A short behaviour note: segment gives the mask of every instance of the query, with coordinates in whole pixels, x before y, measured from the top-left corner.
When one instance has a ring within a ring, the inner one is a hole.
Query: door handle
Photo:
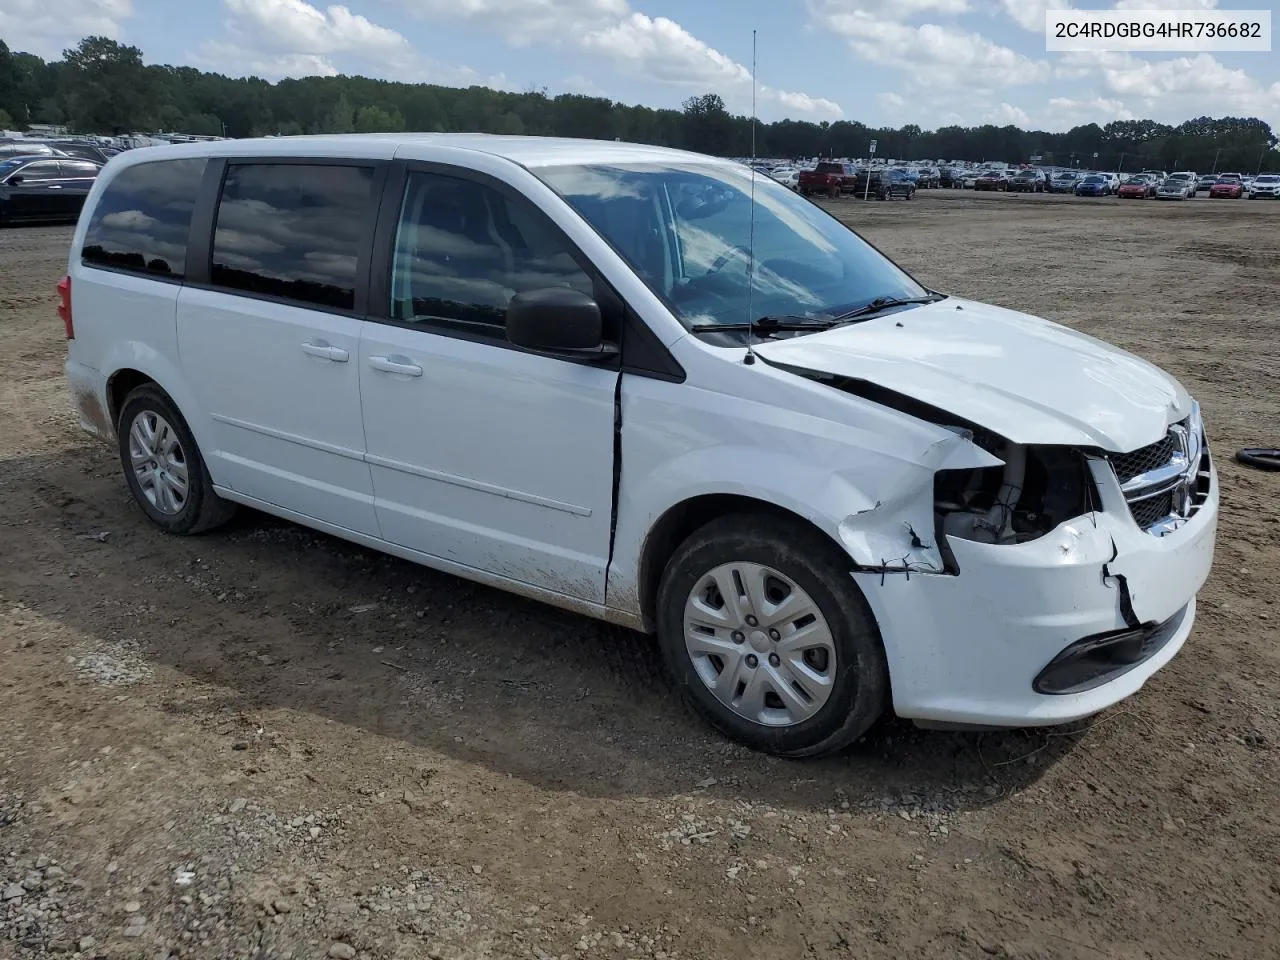
[[[373,356],[369,357],[369,363],[372,368],[383,372],[403,375],[413,377],[420,377],[423,371],[421,366],[412,362],[407,357],[397,356]]]
[[[302,342],[302,351],[309,356],[336,362],[348,362],[349,354],[347,350],[332,345],[322,340]]]
[[[52,184],[54,185],[49,185],[48,189],[55,190],[59,190],[63,189],[62,185],[58,184]]]

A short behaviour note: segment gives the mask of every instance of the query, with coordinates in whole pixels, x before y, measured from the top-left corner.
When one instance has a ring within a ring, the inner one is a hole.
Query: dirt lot
[[[166,539],[130,502],[113,454],[77,433],[60,371],[65,349],[51,294],[65,260],[69,227],[0,230],[0,957],[213,958],[891,958],[1256,958],[1280,956],[1280,653],[1280,476],[1241,469],[1229,456],[1239,446],[1280,443],[1277,343],[1280,336],[1280,204],[1197,200],[1183,204],[968,195],[934,191],[907,203],[842,202],[837,209],[928,284],[1066,322],[1134,350],[1175,372],[1203,403],[1221,471],[1224,503],[1218,558],[1192,642],[1135,698],[1074,733],[941,734],[888,721],[843,758],[787,763],[748,753],[707,732],[674,701],[649,642],[253,514],[208,538]]]

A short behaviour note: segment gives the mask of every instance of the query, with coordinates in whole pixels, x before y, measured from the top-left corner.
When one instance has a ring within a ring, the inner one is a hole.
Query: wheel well
[[[738,513],[767,514],[786,519],[816,532],[825,539],[834,543],[831,537],[814,523],[778,505],[746,496],[727,494],[712,494],[692,498],[669,508],[654,525],[645,540],[638,572],[638,598],[643,617],[651,623],[655,619],[657,594],[663,571],[676,549],[694,532],[709,522],[723,516]]]
[[[138,387],[155,381],[146,375],[136,370],[126,368],[118,371],[110,377],[107,387],[107,395],[109,407],[109,414],[113,429],[117,426],[120,410],[129,394]]]

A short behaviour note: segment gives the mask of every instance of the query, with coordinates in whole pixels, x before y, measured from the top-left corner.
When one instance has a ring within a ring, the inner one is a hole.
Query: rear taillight
[[[57,310],[58,315],[64,322],[67,340],[74,339],[74,333],[71,298],[71,279],[68,274],[60,280],[56,287],[59,299]]]

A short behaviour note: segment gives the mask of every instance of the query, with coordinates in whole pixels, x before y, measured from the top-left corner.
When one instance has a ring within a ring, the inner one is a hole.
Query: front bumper
[[[889,663],[895,713],[903,717],[940,723],[1009,727],[1059,724],[1089,716],[1133,694],[1183,647],[1195,620],[1195,598],[1212,566],[1218,509],[1218,481],[1213,472],[1208,498],[1198,512],[1179,529],[1161,538],[1142,532],[1127,512],[1100,512],[1068,522],[1031,543],[995,546],[949,537],[959,575],[854,573],[879,623]],[[1036,680],[1062,652],[1082,639],[1127,630],[1126,611],[1144,625],[1161,627],[1149,655],[1089,689],[1065,693],[1037,693]]]

